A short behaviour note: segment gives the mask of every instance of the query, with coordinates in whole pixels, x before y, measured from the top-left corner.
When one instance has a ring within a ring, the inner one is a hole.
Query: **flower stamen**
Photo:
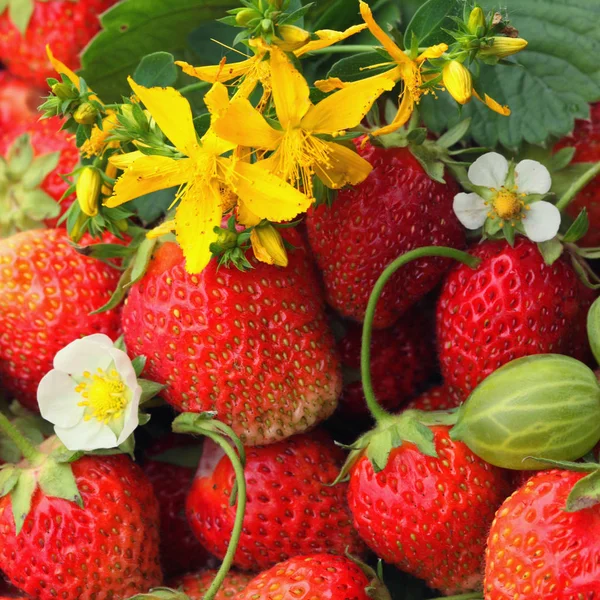
[[[106,425],[113,420],[120,418],[128,403],[128,390],[116,369],[112,368],[107,372],[98,367],[97,373],[92,374],[88,371],[83,372],[83,380],[78,383],[74,390],[84,399],[77,404],[85,409],[84,421],[88,421],[93,418]]]

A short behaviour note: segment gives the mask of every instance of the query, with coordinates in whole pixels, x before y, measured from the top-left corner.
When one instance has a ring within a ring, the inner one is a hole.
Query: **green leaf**
[[[155,53],[145,56],[140,62],[134,73],[133,78],[138,84],[147,87],[167,87],[175,85],[178,75],[178,70],[174,63],[174,59],[173,55],[167,52],[155,52]]]
[[[551,173],[562,169],[568,166],[573,158],[575,153],[575,147],[564,147],[557,152],[551,155],[550,160],[550,169]]]
[[[9,0],[9,18],[24,37],[25,34],[34,10],[34,0]]]
[[[592,507],[600,502],[600,470],[597,470],[578,481],[573,487],[567,499],[565,510],[568,512],[576,512],[580,510]]]
[[[203,66],[219,64],[223,57],[226,57],[228,63],[238,62],[246,58],[237,51],[231,50],[234,45],[234,40],[240,29],[234,28],[225,24],[221,23],[208,22],[195,28],[188,38],[189,45],[197,57],[195,64],[198,66]],[[243,54],[249,53],[247,49]]]
[[[116,288],[112,295],[106,304],[89,314],[98,314],[114,308],[120,304],[126,295],[131,276],[132,266],[130,265],[121,275]]]
[[[55,169],[58,164],[60,157],[60,152],[54,152],[36,157],[33,161],[31,165],[25,173],[22,179],[23,187],[28,190],[34,189],[40,185],[47,175]]]
[[[437,144],[448,149],[461,140],[467,133],[471,124],[471,119],[468,118],[461,121],[442,135],[437,141]]]
[[[139,197],[126,205],[137,213],[138,217],[146,224],[151,223],[164,216],[175,197],[177,188],[168,188],[168,189],[156,191]]]
[[[600,299],[598,297],[589,309],[587,317],[587,330],[589,343],[597,363],[600,364]]]
[[[336,77],[344,81],[355,81],[379,74],[383,73],[391,68],[388,66],[369,68],[375,65],[379,65],[383,62],[381,54],[375,51],[357,54],[349,57],[344,58],[335,63],[327,74],[328,78]]]
[[[408,25],[404,35],[404,44],[406,48],[410,48],[412,43],[413,35],[416,38],[418,46],[430,46],[435,44],[444,43],[450,44],[455,41],[449,34],[443,31],[443,28],[454,29],[452,20],[449,17],[457,17],[462,15],[464,3],[457,0],[430,0],[419,8]]]
[[[589,104],[600,99],[600,63],[596,58],[600,53],[600,28],[593,25],[600,19],[600,4],[595,0],[579,0],[575,3],[565,3],[561,0],[508,0],[502,4],[511,18],[511,23],[529,43],[527,49],[514,57],[519,67],[482,65],[478,86],[500,103],[509,105],[512,111],[511,117],[503,117],[492,112],[480,102],[473,100],[459,112],[455,104],[447,94],[440,94],[438,102],[431,97],[424,97],[420,105],[421,113],[428,126],[438,132],[468,115],[473,119],[470,135],[479,145],[493,147],[500,144],[510,149],[516,149],[524,143],[544,144],[553,136],[561,137],[573,130],[575,118],[589,118]],[[482,3],[486,9],[496,10],[499,4],[494,0],[486,0]]]
[[[200,24],[224,16],[227,10],[238,5],[234,0],[158,0],[122,0],[101,16],[102,30],[87,47],[82,57],[83,70],[81,74],[91,88],[106,102],[115,102],[120,100],[121,96],[131,94],[126,80],[128,75],[132,74],[142,58],[147,55],[158,51],[176,53],[187,48],[187,36]]]
[[[585,236],[589,228],[589,220],[587,214],[587,210],[584,208],[579,214],[563,236],[563,241],[567,243],[573,243]]]
[[[127,286],[130,286],[138,281],[142,278],[146,271],[150,262],[154,249],[157,243],[157,239],[144,238],[139,247],[131,264],[131,269],[130,280]]]

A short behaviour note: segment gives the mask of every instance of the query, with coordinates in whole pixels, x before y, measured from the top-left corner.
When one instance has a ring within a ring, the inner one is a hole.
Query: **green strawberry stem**
[[[19,450],[25,459],[32,463],[42,455],[29,440],[16,428],[2,412],[0,412],[0,430],[5,433],[8,438],[12,441]]]
[[[578,178],[574,181],[558,201],[556,207],[562,212],[582,189],[600,173],[600,162],[597,162]]]
[[[458,595],[451,596],[447,596],[434,599],[432,600],[483,600],[483,596],[481,592],[475,592],[471,593],[467,593]]]
[[[361,350],[361,374],[364,393],[368,407],[374,419],[378,422],[382,422],[390,418],[390,414],[379,405],[374,392],[370,369],[370,351],[373,321],[378,301],[388,280],[402,267],[411,261],[426,257],[445,257],[452,258],[467,265],[472,268],[476,268],[481,260],[467,253],[453,248],[438,246],[427,246],[410,251],[402,255],[389,264],[380,276],[374,286],[369,299],[364,319]]]

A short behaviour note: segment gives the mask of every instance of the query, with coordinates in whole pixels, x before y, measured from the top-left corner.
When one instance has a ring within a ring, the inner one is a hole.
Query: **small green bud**
[[[78,97],[78,93],[76,89],[72,86],[66,83],[57,83],[52,86],[51,90],[53,94],[62,100],[74,99]]]
[[[91,104],[86,102],[80,105],[74,112],[73,117],[76,122],[80,124],[88,125],[93,124],[96,120],[98,113],[97,109]]]
[[[482,30],[485,26],[485,18],[484,13],[481,7],[477,6],[471,11],[468,21],[467,27],[470,33],[476,35],[481,28]]]
[[[271,31],[273,27],[273,22],[269,19],[263,19],[261,22],[261,26],[262,30],[266,33]]]
[[[244,27],[252,20],[261,17],[260,13],[253,9],[249,8],[245,8],[236,14],[235,18],[238,25]]]

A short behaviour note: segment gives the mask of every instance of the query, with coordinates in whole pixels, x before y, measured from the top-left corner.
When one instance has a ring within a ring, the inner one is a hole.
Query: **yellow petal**
[[[342,80],[336,77],[334,77],[324,80],[319,80],[315,81],[315,87],[324,93],[328,93],[337,90],[343,89],[353,84],[351,83],[343,82]]]
[[[181,247],[186,260],[185,267],[189,273],[199,273],[208,263],[211,257],[210,245],[218,238],[213,229],[220,224],[222,216],[220,191],[218,183],[214,182],[210,185],[195,186],[188,189],[182,198],[180,203],[177,207],[175,216],[177,241]]]
[[[217,116],[227,109],[229,102],[229,97],[227,89],[222,83],[216,82],[206,93],[204,97],[204,101],[208,109],[212,116]]]
[[[113,196],[106,200],[105,207],[115,207],[140,196],[159,190],[182,185],[192,178],[194,167],[193,161],[189,159],[175,160],[167,157],[157,156],[142,156],[127,169],[115,183]]]
[[[362,182],[368,176],[372,169],[372,165],[358,154],[358,153],[347,147],[336,143],[327,143],[329,154],[329,164],[315,164],[315,172],[321,181],[328,187],[332,189],[337,189],[349,184],[356,185]]]
[[[112,155],[109,159],[110,164],[121,170],[124,170],[131,166],[135,161],[145,156],[142,152],[138,151],[122,154]]]
[[[312,51],[328,47],[366,29],[367,25],[364,23],[359,25],[354,25],[342,32],[331,30],[319,30],[314,33],[319,39],[310,41],[293,53],[298,57],[302,56],[305,54]]]
[[[368,112],[373,104],[383,92],[391,90],[395,85],[394,81],[385,77],[372,77],[357,82],[321,100],[318,104],[311,107],[301,123],[303,129],[316,133],[331,133],[356,127]]]
[[[287,253],[281,235],[270,223],[253,229],[250,235],[250,239],[255,257],[260,261],[268,264],[286,267],[288,263]]]
[[[239,198],[237,206],[237,222],[247,227],[252,227],[259,224],[262,219],[253,213],[243,201]]]
[[[402,100],[397,113],[393,121],[389,124],[370,133],[373,136],[378,136],[392,133],[401,127],[410,119],[414,106],[414,101],[411,95],[405,92],[402,97]]]
[[[210,83],[219,82],[226,82],[245,75],[249,71],[254,68],[255,64],[259,58],[258,54],[248,59],[238,62],[223,62],[223,64],[200,67],[194,67],[188,63],[183,61],[176,61],[175,64],[181,67],[184,72],[189,75]]]
[[[276,47],[271,48],[271,80],[273,97],[278,118],[284,129],[290,126],[297,126],[311,105],[309,97],[310,93],[308,84],[303,77],[295,68],[284,53]]]
[[[229,141],[223,139],[218,136],[211,126],[201,139],[202,147],[202,152],[197,156],[201,156],[203,152],[205,156],[208,155],[218,156],[235,148],[235,144]]]
[[[236,144],[272,150],[277,146],[281,139],[283,134],[270,126],[264,118],[252,105],[247,99],[239,98],[232,101],[229,106],[215,122],[213,128],[220,137]]]
[[[373,36],[379,41],[395,62],[402,64],[402,63],[411,62],[409,58],[381,28],[375,21],[370,8],[368,4],[361,0],[360,3],[360,13]]]
[[[59,74],[64,75],[75,85],[78,90],[80,89],[80,84],[79,77],[70,69],[62,62],[55,58],[50,48],[50,45],[46,45],[46,49],[47,55],[53,67]]]
[[[190,104],[175,88],[161,88],[157,87],[147,88],[137,84],[130,76],[128,80],[133,91],[144,104],[162,131],[178,150],[187,156],[193,156],[197,151],[199,146],[197,141]]]
[[[265,170],[257,163],[253,164],[237,162],[231,182],[233,187],[240,198],[246,204],[250,211],[262,219],[278,222],[291,220],[299,214],[307,210],[311,202],[309,198],[281,179]]]
[[[154,239],[170,233],[176,229],[176,223],[174,219],[165,221],[159,225],[152,229],[146,233],[146,237],[150,239]]]
[[[473,88],[473,96],[477,99],[485,104],[489,108],[493,111],[503,116],[510,116],[511,112],[508,106],[502,105],[485,93],[483,100],[480,95]]]
[[[425,60],[438,58],[444,54],[448,49],[447,44],[441,43],[428,48],[419,55],[417,59],[418,64],[425,61]]]

